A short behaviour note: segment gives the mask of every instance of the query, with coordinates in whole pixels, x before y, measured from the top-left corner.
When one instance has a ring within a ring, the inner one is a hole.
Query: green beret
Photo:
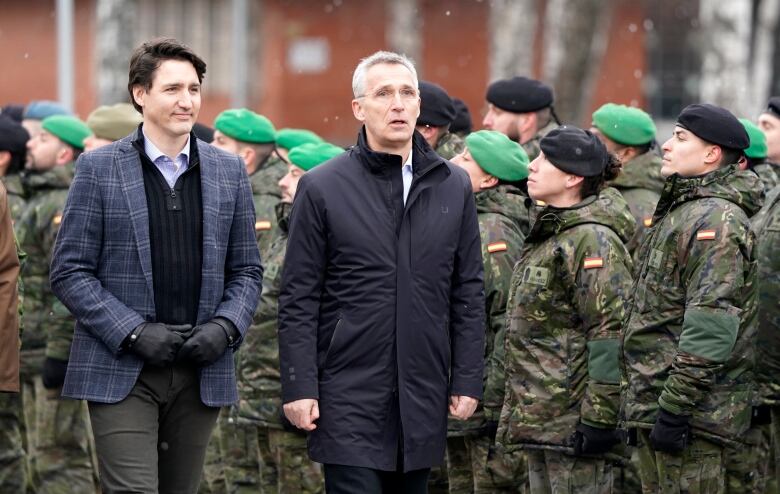
[[[318,143],[308,143],[297,146],[290,150],[289,156],[289,160],[293,165],[297,166],[305,171],[308,171],[320,164],[330,159],[343,153],[345,149],[326,142],[320,142]]]
[[[94,110],[87,118],[86,123],[92,131],[96,137],[112,141],[116,141],[134,132],[143,119],[141,115],[130,103],[121,103],[113,105],[107,105],[101,106]]]
[[[611,103],[607,103],[593,113],[592,118],[593,125],[604,135],[616,143],[629,146],[636,146],[648,144],[655,138],[656,127],[649,115],[641,109]]]
[[[525,150],[517,143],[509,139],[505,134],[490,130],[482,130],[469,134],[465,139],[465,143],[472,157],[483,170],[501,180],[511,182],[527,178],[529,159]]]
[[[90,128],[82,121],[76,117],[68,115],[53,115],[42,120],[42,128],[62,141],[71,146],[78,149],[84,149],[83,140],[92,134]]]
[[[273,125],[269,119],[250,110],[244,108],[240,109],[231,109],[224,111],[218,115],[214,123],[215,128],[227,136],[242,142],[262,144],[267,143],[274,143],[276,138],[276,133]]]
[[[277,146],[285,149],[290,150],[300,145],[308,143],[318,143],[323,142],[323,139],[311,131],[303,129],[294,129],[286,128],[278,131],[276,142]]]
[[[763,159],[767,157],[767,143],[765,135],[761,129],[749,120],[741,117],[739,120],[747,131],[750,143],[749,147],[743,152],[747,157],[753,159]]]

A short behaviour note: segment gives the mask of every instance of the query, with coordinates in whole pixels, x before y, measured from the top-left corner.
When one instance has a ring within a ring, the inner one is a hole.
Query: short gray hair
[[[418,79],[416,70],[412,61],[405,55],[387,51],[379,51],[361,60],[353,73],[352,84],[353,93],[355,98],[364,96],[365,88],[365,79],[367,70],[374,65],[383,64],[397,64],[402,65],[410,71],[414,81],[414,88],[418,89]]]

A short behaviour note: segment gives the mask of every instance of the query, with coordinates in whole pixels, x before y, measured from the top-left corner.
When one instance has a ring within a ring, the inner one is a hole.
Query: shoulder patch
[[[255,230],[257,231],[261,231],[270,230],[271,228],[271,222],[267,220],[260,220],[255,222]]]
[[[507,243],[504,241],[497,241],[499,242],[494,242],[487,245],[487,250],[489,253],[493,253],[505,251],[507,250]]]
[[[653,222],[652,223],[653,218],[651,217],[645,217],[643,220],[643,222],[644,226],[648,228],[651,227]]]
[[[583,268],[586,269],[602,268],[604,264],[603,257],[590,257],[585,259],[583,263]]]
[[[52,221],[53,225],[58,226],[61,224],[62,220],[62,214],[58,214],[54,216]]]
[[[549,278],[549,269],[537,266],[526,266],[523,272],[522,282],[537,285],[544,287],[548,284]]]
[[[696,236],[696,240],[714,240],[716,237],[716,231],[714,230],[701,230],[697,232]]]

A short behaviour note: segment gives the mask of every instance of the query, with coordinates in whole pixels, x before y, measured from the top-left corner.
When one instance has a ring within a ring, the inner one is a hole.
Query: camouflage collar
[[[21,177],[21,175],[17,173],[14,174],[6,175],[2,177],[2,181],[6,189],[8,194],[13,195],[24,197],[25,193]]]
[[[283,232],[288,233],[289,225],[289,218],[292,207],[292,203],[280,202],[275,205],[275,211],[278,225]]]
[[[620,175],[609,184],[619,189],[639,188],[651,190],[660,193],[664,187],[664,179],[661,173],[661,157],[657,155],[654,150],[649,150],[633,159],[624,165]]]
[[[73,161],[63,166],[56,166],[51,169],[41,173],[33,172],[29,171],[22,176],[21,180],[24,188],[28,195],[41,190],[54,189],[68,189],[73,179],[75,164]]]

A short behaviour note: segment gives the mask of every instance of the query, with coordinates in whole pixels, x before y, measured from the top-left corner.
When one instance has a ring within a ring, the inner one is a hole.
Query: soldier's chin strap
[[[563,124],[555,112],[553,104],[549,106],[551,115],[554,120],[559,126]]]
[[[264,161],[263,165],[269,159],[270,159],[271,154],[275,154],[280,160],[286,164],[290,164],[288,160],[286,160],[278,151],[278,149],[275,144],[274,147],[272,151]]]

